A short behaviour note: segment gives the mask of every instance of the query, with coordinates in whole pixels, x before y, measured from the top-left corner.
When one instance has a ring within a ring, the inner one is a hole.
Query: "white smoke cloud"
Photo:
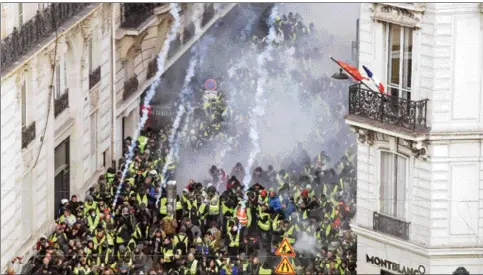
[[[339,68],[327,58],[332,54],[336,58],[349,61],[351,40],[335,39],[329,33],[321,30],[329,28],[331,33],[337,33],[337,26],[331,25],[316,26],[319,31],[307,38],[300,37],[302,51],[311,58],[306,59],[293,55],[293,49],[282,52],[274,50],[274,60],[279,60],[279,64],[268,61],[271,68],[264,80],[259,78],[257,60],[258,54],[250,40],[250,31],[258,31],[261,11],[266,8],[267,4],[252,4],[235,7],[238,21],[230,21],[224,18],[225,24],[207,34],[216,40],[207,48],[194,79],[196,88],[201,89],[206,79],[213,78],[218,82],[218,90],[226,95],[235,114],[229,121],[229,131],[236,130],[237,138],[227,141],[215,138],[196,153],[190,148],[179,148],[179,159],[176,180],[185,184],[191,178],[202,181],[209,178],[208,170],[212,164],[219,164],[228,173],[237,161],[245,164],[252,160],[251,167],[273,165],[277,169],[284,168],[284,160],[289,157],[300,141],[313,159],[322,150],[326,151],[333,160],[339,159],[349,144],[355,140],[345,124],[342,113],[337,114],[333,111],[338,108],[347,108],[347,94],[349,82],[333,80],[329,76]],[[316,86],[321,97],[305,95],[314,79],[320,79]],[[287,14],[292,6],[306,4],[284,4],[279,14]],[[253,109],[264,111],[262,116],[252,113]],[[304,24],[308,25],[310,21],[301,13]],[[252,143],[256,140],[259,150]],[[251,176],[251,169],[247,169],[247,173]],[[256,98],[257,92],[263,96]],[[247,18],[246,22],[238,18]],[[277,58],[278,53],[283,58]],[[317,137],[316,132],[322,133]],[[184,126],[189,130],[191,126]],[[256,131],[250,131],[250,127]]]
[[[155,80],[146,93],[146,97],[144,99],[144,105],[149,105],[156,92],[156,89],[159,85],[161,81],[161,75],[164,70],[165,63],[166,59],[170,46],[171,42],[175,39],[177,30],[179,29],[181,23],[180,12],[180,8],[179,4],[173,3],[170,6],[170,14],[173,16],[174,20],[171,26],[168,34],[165,40],[162,48],[157,58],[158,69],[155,75]],[[114,199],[113,205],[113,209],[115,209],[117,202],[118,197],[122,188],[127,171],[129,166],[132,161],[135,143],[148,118],[148,110],[143,110],[142,116],[138,125],[131,145],[128,150],[128,153],[126,157],[126,161],[124,169],[122,172],[121,180],[116,192]]]
[[[313,256],[317,255],[318,251],[317,246],[317,239],[313,236],[305,232],[302,232],[297,234],[297,239],[293,246],[293,247],[296,252],[313,255]]]

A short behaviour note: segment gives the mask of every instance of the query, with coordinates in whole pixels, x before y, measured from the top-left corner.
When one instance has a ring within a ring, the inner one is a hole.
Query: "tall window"
[[[101,65],[101,61],[100,46],[99,36],[96,31],[94,31],[89,41],[89,50],[88,48],[89,54],[89,75],[93,72]]]
[[[407,28],[394,24],[387,24],[386,29],[387,47],[386,51],[388,54],[387,65],[388,63],[387,72],[387,81],[388,89],[393,96],[402,97],[408,99],[412,98],[411,97],[412,59],[413,35],[412,29]]]
[[[65,57],[61,57],[61,58],[56,64],[54,75],[54,81],[55,79],[54,88],[54,98],[56,99],[60,98],[61,95],[63,95],[66,89],[67,83],[67,75],[66,71],[67,67],[66,63],[66,59]]]
[[[408,159],[400,155],[383,151],[381,153],[381,171],[380,194],[380,208],[382,213],[405,221],[406,186],[407,178],[407,165]]]
[[[21,86],[21,109],[22,111],[21,116],[22,130],[26,128],[27,126],[27,91],[26,82],[24,79]]]
[[[18,27],[20,28],[23,24],[24,23],[23,16],[24,16],[23,5],[24,4],[20,3],[18,5]]]

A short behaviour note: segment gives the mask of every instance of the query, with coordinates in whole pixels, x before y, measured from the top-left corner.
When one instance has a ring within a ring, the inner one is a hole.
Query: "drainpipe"
[[[115,3],[111,3],[111,56],[111,98],[112,102],[111,111],[112,120],[111,141],[111,162],[115,169],[116,167],[115,148],[116,126],[116,100],[115,77],[115,51],[116,53],[115,44],[115,9],[114,7]],[[106,162],[106,166],[108,165]]]

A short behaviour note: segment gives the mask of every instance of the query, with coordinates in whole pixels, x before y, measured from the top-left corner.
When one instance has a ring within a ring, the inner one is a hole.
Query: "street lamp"
[[[332,76],[332,78],[339,80],[345,80],[349,78],[349,76],[343,72],[343,69],[339,69],[339,72],[338,73],[334,73]]]
[[[470,273],[463,267],[458,267],[453,273],[453,275],[469,275]]]

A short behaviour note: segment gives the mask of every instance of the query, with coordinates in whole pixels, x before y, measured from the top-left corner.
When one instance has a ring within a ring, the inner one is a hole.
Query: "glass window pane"
[[[389,77],[388,75],[389,82],[396,85],[400,83],[399,76],[400,53],[401,47],[400,43],[401,27],[397,25],[390,25],[389,34],[389,45],[388,50],[389,56],[388,60],[389,64],[389,71],[388,69]]]
[[[404,220],[406,219],[405,214],[405,205],[406,191],[407,163],[407,159],[401,156],[397,156],[397,183],[396,198],[397,202],[396,207],[396,214],[395,216],[399,219]]]
[[[413,37],[413,33],[411,29],[404,28],[404,52],[403,59],[404,57],[403,64],[403,88],[409,89],[411,87],[412,65],[412,57]]]
[[[56,170],[60,167],[65,164],[67,164],[66,158],[67,159],[66,153],[67,155],[66,147],[66,143],[64,142],[59,145],[59,146],[55,148],[54,155],[54,162],[55,170]]]
[[[394,192],[395,194],[394,185],[394,155],[390,153],[386,152],[381,152],[381,184],[380,188],[381,206],[381,212],[388,215],[393,215],[394,211]]]

